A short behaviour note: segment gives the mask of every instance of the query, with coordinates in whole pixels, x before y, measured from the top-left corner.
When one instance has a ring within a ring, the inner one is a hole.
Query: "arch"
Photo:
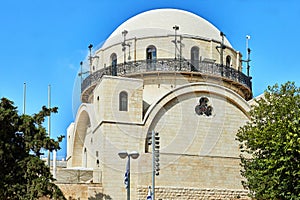
[[[199,47],[195,46],[194,45],[191,49],[191,70],[193,71],[197,71],[197,70],[199,67]]]
[[[117,57],[116,53],[112,53],[110,57],[111,64],[112,70],[111,69],[112,73],[112,76],[117,76]]]
[[[120,91],[119,98],[119,111],[128,111],[128,93],[126,91],[122,91],[121,93]]]
[[[87,150],[88,149],[84,148],[85,138],[87,133],[88,127],[92,126],[91,125],[90,118],[87,112],[86,111],[82,111],[80,114],[76,123],[75,133],[73,145],[72,162],[72,166],[75,167],[85,167],[87,163],[86,161],[87,159]]]
[[[161,116],[166,116],[165,113],[174,106],[176,106],[180,101],[184,101],[188,100],[192,97],[198,100],[204,95],[200,94],[206,94],[203,96],[213,96],[220,100],[220,99],[224,99],[225,102],[230,104],[237,109],[246,117],[244,118],[249,118],[250,105],[240,96],[237,93],[217,84],[207,83],[199,83],[190,83],[182,86],[171,91],[163,96],[158,100],[152,104],[145,115],[144,121],[145,127],[144,133],[148,133],[155,129],[157,124],[160,120]],[[147,136],[147,134],[145,134],[145,152],[149,151]],[[208,116],[207,120],[213,120],[215,116]],[[222,116],[222,113],[217,113],[217,117]],[[205,147],[209,147],[209,144],[202,143],[206,145]],[[218,110],[222,109],[219,105]],[[197,105],[197,101],[195,101],[195,106]],[[205,139],[209,139],[209,137],[205,137]],[[218,142],[216,139],[214,142]],[[159,131],[158,129],[154,131]],[[196,118],[196,112],[195,115]],[[206,153],[206,151],[203,152]]]
[[[149,45],[146,49],[146,53],[147,69],[149,71],[153,71],[151,70],[155,71],[156,67],[157,51],[156,47],[153,45]]]
[[[229,67],[231,66],[231,56],[227,55],[226,58],[226,66]]]
[[[163,106],[175,99],[178,96],[183,95],[188,93],[203,92],[211,94],[220,95],[218,96],[223,97],[233,104],[238,108],[249,118],[249,112],[251,107],[250,106],[245,99],[243,99],[240,95],[233,91],[223,86],[211,83],[208,83],[197,82],[193,83],[189,83],[175,89],[167,93],[155,102],[152,103],[152,104],[147,111],[144,118],[143,122],[148,128],[147,124],[151,123],[157,114]],[[146,131],[150,131],[150,129],[149,130]]]
[[[83,157],[84,149],[86,141],[86,135],[91,132],[91,127],[95,127],[96,119],[94,111],[94,107],[93,104],[87,104],[83,103],[79,108],[76,117],[74,124],[74,129],[73,129],[69,145],[71,150],[69,156],[70,162],[70,166],[75,167],[83,167]],[[89,150],[87,147],[87,157],[88,155]]]

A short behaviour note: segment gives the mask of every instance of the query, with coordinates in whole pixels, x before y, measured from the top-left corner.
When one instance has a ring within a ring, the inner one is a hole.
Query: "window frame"
[[[116,53],[112,53],[110,57],[111,65],[111,72],[112,76],[117,76],[117,54]]]
[[[119,94],[119,111],[128,111],[128,93],[125,91],[121,91]]]
[[[230,55],[227,55],[226,58],[226,64],[224,64],[228,67],[232,66],[231,65],[231,60],[232,60]]]
[[[193,46],[190,51],[190,56],[191,54],[190,60],[191,58],[192,71],[197,71],[195,70],[199,69],[200,55],[200,48],[197,46]]]

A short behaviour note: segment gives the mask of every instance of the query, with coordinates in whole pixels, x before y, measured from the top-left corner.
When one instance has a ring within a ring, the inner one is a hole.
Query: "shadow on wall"
[[[112,198],[108,195],[100,193],[96,193],[94,197],[89,197],[88,200],[112,200]],[[77,199],[70,196],[69,196],[68,200],[80,200],[80,198],[77,198]]]
[[[101,193],[96,193],[95,197],[89,197],[88,200],[112,200],[112,198],[108,195]]]
[[[94,197],[88,197],[88,200],[112,200],[112,198],[108,195],[101,193],[96,193]],[[77,199],[70,196],[69,196],[68,200],[80,200],[80,198],[77,198]]]

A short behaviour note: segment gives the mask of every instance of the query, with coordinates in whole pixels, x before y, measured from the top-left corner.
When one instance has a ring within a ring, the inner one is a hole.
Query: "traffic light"
[[[147,142],[148,146],[152,144],[152,132],[148,132],[147,135]]]
[[[160,167],[160,157],[159,159],[160,155],[160,140],[159,133],[157,132],[155,132],[153,138],[154,136],[154,146],[153,153],[155,161],[155,175],[157,176],[159,175]]]
[[[159,133],[157,132],[152,131],[152,132],[147,133],[147,145],[150,146],[150,145],[152,146],[153,166],[153,171],[155,171],[155,175],[157,176],[159,175],[160,167],[160,148],[160,140]]]

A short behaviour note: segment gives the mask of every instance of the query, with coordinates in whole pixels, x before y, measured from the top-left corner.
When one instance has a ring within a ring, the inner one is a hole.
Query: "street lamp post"
[[[130,157],[134,159],[137,159],[139,157],[139,153],[135,151],[134,151],[130,153],[125,152],[127,151],[122,151],[118,153],[119,157],[123,159],[128,158],[127,163],[126,169],[127,177],[127,200],[130,200]]]

